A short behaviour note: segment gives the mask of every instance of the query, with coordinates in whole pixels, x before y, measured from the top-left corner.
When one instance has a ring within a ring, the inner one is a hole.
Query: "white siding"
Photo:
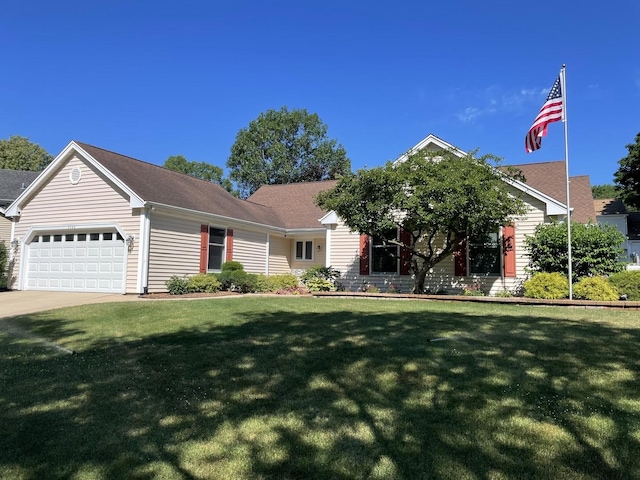
[[[267,237],[266,233],[243,230],[234,228],[233,251],[233,260],[242,263],[246,272],[253,273],[266,273],[267,268],[266,264],[267,258],[267,254],[266,245]]]
[[[5,242],[5,246],[8,248],[11,241],[11,220],[7,219],[7,218],[0,214],[0,242],[3,241]]]
[[[269,259],[269,270],[268,274],[272,275],[279,274],[291,273],[290,261],[291,253],[291,239],[282,237],[278,237],[271,235],[269,240],[270,244]]]
[[[139,214],[132,214],[128,197],[105,179],[89,165],[76,156],[63,164],[54,177],[37,192],[30,202],[23,205],[15,233],[17,237],[23,239],[30,227],[45,226],[62,226],[66,227],[102,223],[117,223],[124,231],[125,235],[134,235],[136,239],[132,251],[128,252],[127,261],[126,293],[136,293],[136,288],[139,239]],[[80,182],[74,186],[69,180],[69,174],[74,167],[80,168],[82,175]],[[17,257],[16,262],[21,261]]]
[[[154,214],[152,213],[150,221],[150,241],[148,290],[150,293],[167,291],[165,282],[173,275],[183,276],[197,274],[200,266],[200,227],[201,223],[193,220],[186,220],[180,217],[174,217]]]

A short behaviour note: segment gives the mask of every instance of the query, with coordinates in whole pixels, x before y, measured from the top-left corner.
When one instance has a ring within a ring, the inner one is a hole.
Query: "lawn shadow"
[[[24,478],[66,478],[84,474],[104,478],[310,478],[343,479],[374,478],[640,478],[640,436],[638,371],[640,366],[639,330],[531,315],[523,314],[480,318],[462,311],[382,313],[343,311],[298,314],[287,310],[245,313],[242,325],[182,330],[132,341],[102,340],[72,356],[0,332],[0,428],[0,472],[22,472]],[[58,338],[67,334],[63,319],[40,321],[32,317],[28,327]]]

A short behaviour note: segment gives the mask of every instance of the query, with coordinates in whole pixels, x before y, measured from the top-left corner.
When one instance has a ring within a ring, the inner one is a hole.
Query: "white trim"
[[[339,220],[339,218],[336,212],[332,210],[332,211],[328,212],[326,215],[319,219],[319,222],[324,225],[338,224]]]
[[[327,228],[325,236],[325,267],[329,268],[330,266],[331,268],[331,244],[332,230],[331,228]]]
[[[301,240],[293,240],[293,253],[292,257],[294,261],[305,262],[311,262],[315,260],[315,247],[316,247],[314,239],[303,239]],[[303,256],[300,258],[297,257],[297,243],[303,243]],[[311,251],[311,258],[305,258],[306,250],[306,243],[309,242],[312,244]]]
[[[270,248],[270,235],[268,232],[266,235],[266,250],[265,271],[265,275],[269,275],[269,268]]]
[[[55,175],[62,164],[72,158],[74,152],[82,157],[97,170],[109,180],[128,195],[131,208],[136,208],[143,207],[146,202],[118,178],[72,140],[62,151],[40,174],[18,197],[7,209],[7,215],[12,216],[19,216],[21,207],[39,190],[41,186],[51,179]]]
[[[145,289],[148,285],[149,269],[150,239],[150,210],[142,209],[140,213],[140,226],[138,240],[138,253],[137,280],[136,289],[138,294],[142,294],[145,293]]]
[[[461,150],[436,136],[432,134],[430,134],[422,140],[417,144],[411,148],[410,148],[408,152],[402,155],[394,161],[394,165],[406,161],[409,155],[413,154],[425,148],[430,144],[434,145],[439,148],[443,150],[450,151],[456,155],[460,157],[467,155],[467,153]]]

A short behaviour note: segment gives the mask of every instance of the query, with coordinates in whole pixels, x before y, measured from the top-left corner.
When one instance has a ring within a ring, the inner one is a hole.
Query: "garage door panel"
[[[28,249],[26,289],[71,291],[82,291],[122,293],[124,288],[125,258],[124,240],[118,240],[115,232],[107,232],[107,236],[101,232],[84,235],[80,234],[58,234],[53,232],[49,235],[50,242],[43,241],[47,235],[36,237]]]

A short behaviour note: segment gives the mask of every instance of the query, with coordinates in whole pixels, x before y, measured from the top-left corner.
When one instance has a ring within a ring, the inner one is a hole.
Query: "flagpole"
[[[563,106],[562,121],[564,125],[565,160],[566,180],[566,196],[567,218],[567,242],[568,264],[569,294],[569,298],[571,301],[573,297],[572,276],[572,259],[571,236],[571,223],[570,200],[569,164],[568,141],[567,103],[566,76],[566,66],[564,63],[560,73],[561,81],[561,85],[563,97]]]

